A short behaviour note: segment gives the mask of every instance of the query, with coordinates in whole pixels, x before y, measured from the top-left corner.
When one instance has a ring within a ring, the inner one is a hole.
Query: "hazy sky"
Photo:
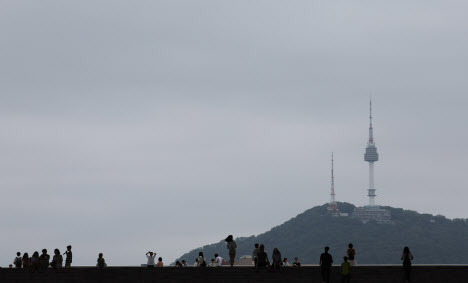
[[[0,211],[2,216],[0,238],[0,267],[11,263],[17,251],[32,251],[73,245],[75,265],[92,265],[101,251],[110,265],[137,265],[146,262],[144,255],[148,249],[156,250],[168,263],[188,250],[223,239],[226,235],[247,236],[263,232],[314,206],[329,201],[331,151],[335,152],[336,199],[359,205],[367,203],[368,165],[363,160],[368,131],[368,99],[373,94],[375,139],[381,157],[375,168],[377,203],[451,217],[466,217],[468,140],[466,110],[468,103],[468,34],[467,1],[173,1],[28,1],[12,0],[0,2]]]

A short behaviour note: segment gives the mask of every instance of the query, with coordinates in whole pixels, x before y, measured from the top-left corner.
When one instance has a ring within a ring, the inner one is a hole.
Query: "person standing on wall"
[[[321,254],[320,259],[320,263],[322,275],[322,279],[324,283],[330,283],[330,277],[331,269],[333,261],[332,256],[328,253],[329,249],[328,245],[327,247],[324,248],[325,252]]]
[[[224,240],[227,242],[227,248],[229,252],[230,262],[231,267],[233,267],[236,254],[236,250],[237,246],[235,240],[234,242],[233,237],[234,236],[230,235]]]
[[[403,260],[403,264],[405,277],[405,282],[410,282],[411,280],[411,260],[415,259],[414,258],[408,247],[405,247],[403,251],[403,253],[401,257],[401,260]]]

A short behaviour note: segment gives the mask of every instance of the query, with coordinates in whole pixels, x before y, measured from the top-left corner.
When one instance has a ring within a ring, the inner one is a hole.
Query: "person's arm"
[[[401,257],[401,260],[405,259],[404,258],[404,252]]]
[[[408,254],[410,255],[410,259],[413,260],[414,258],[411,252]]]

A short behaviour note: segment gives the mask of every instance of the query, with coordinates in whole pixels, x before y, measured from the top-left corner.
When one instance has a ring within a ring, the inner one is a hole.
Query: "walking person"
[[[348,257],[345,256],[343,259],[344,259],[344,261],[341,265],[341,269],[342,283],[350,283],[350,277],[351,265],[349,261],[348,263]]]
[[[349,262],[351,266],[357,266],[357,262],[355,258],[356,252],[354,248],[352,243],[351,242],[348,246],[347,255]]]
[[[330,283],[330,274],[333,261],[332,257],[328,252],[330,248],[328,246],[324,248],[324,250],[325,252],[321,254],[320,258],[320,262],[322,277],[323,282],[326,283]]]
[[[30,269],[31,267],[31,261],[29,257],[28,253],[24,253],[22,259],[22,264],[24,269],[27,270],[25,269]]]
[[[66,269],[70,270],[72,261],[72,250],[71,252],[72,247],[73,246],[69,245],[68,244],[67,249],[64,254],[65,256],[66,254],[65,265],[65,269]]]
[[[63,262],[63,258],[58,249],[55,249],[53,259],[51,265],[57,272],[60,272],[62,267]]]
[[[229,252],[230,262],[231,267],[233,267],[236,254],[236,250],[237,246],[235,241],[233,240],[233,236],[231,235],[229,235],[225,240],[227,244],[227,248]]]
[[[49,267],[50,255],[47,254],[47,249],[43,249],[42,252],[42,253],[39,258],[41,268],[41,272],[47,271],[48,267]]]
[[[16,256],[13,262],[14,265],[16,269],[21,269],[22,265],[22,260],[21,253],[19,252],[17,252]]]
[[[257,254],[259,250],[259,244],[257,243],[253,246],[255,247],[252,253],[252,257],[254,264],[255,268],[257,265]]]
[[[207,265],[206,261],[204,257],[203,252],[199,252],[198,262],[198,266],[201,267],[206,267]]]
[[[402,252],[401,260],[403,260],[403,265],[405,277],[405,282],[411,282],[411,260],[415,259],[414,258],[408,247],[404,247],[403,254]]]
[[[147,260],[147,267],[150,268],[154,267],[155,265],[155,261],[156,253],[154,253],[150,251],[149,250],[146,254]]]

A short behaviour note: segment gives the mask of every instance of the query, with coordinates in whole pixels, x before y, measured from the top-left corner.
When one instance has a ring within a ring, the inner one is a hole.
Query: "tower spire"
[[[368,144],[370,145],[374,144],[373,132],[372,117],[372,101],[370,98],[369,111],[369,120],[370,124],[369,129],[369,137]]]
[[[330,200],[328,208],[329,213],[330,213],[334,216],[339,216],[340,214],[339,210],[338,209],[337,204],[335,200],[334,181],[334,156],[332,151],[331,160],[331,187]]]

